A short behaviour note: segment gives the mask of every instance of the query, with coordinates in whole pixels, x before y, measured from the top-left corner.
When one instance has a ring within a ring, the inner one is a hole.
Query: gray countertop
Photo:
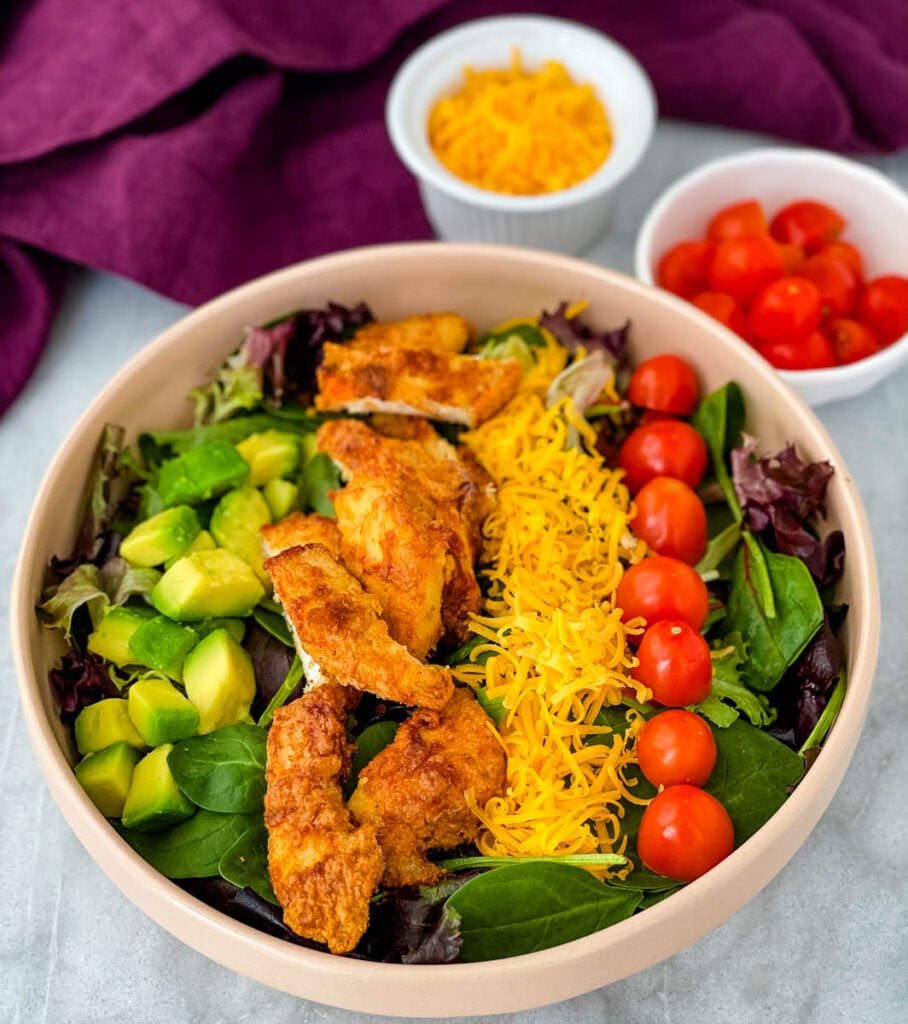
[[[861,741],[840,789],[808,841],[776,879],[727,922],[680,954],[637,975],[568,1002],[542,1009],[485,1019],[518,1024],[631,1024],[698,1024],[702,1021],[816,1024],[901,1024],[908,1019],[908,747],[908,695],[904,658],[908,621],[908,541],[904,524],[908,495],[908,371],[907,366],[870,394],[819,408],[819,416],[842,454],[863,496],[876,545],[882,596],[882,642],[873,696]],[[9,715],[0,728],[0,858],[0,1021],[10,1024],[88,1024],[129,1021],[151,1024],[242,1022],[313,1024],[388,1020],[304,1002],[230,972],[189,949],[150,921],[113,886],[85,852],[54,805],[29,748],[5,628],[0,635],[0,684]],[[74,273],[48,349],[24,394],[0,423],[0,522],[0,569],[10,582],[29,511],[43,474],[62,439],[103,384],[148,341],[185,312],[183,307],[113,275]],[[613,231],[589,255],[596,262],[631,273],[634,236],[645,211],[662,187],[706,159],[769,141],[711,128],[661,122],[645,165],[626,186]],[[908,150],[898,155],[865,159],[908,188]],[[8,583],[2,594],[4,616],[8,608]]]

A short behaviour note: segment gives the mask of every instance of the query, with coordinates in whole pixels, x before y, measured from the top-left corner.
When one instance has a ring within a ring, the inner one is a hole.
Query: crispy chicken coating
[[[336,521],[318,513],[306,514],[298,511],[292,513],[276,523],[261,526],[262,545],[265,557],[271,557],[290,547],[314,543],[323,544],[335,557],[339,557],[341,538]]]
[[[401,321],[370,323],[358,329],[351,343],[359,349],[375,346],[414,349],[428,349],[439,352],[461,353],[475,335],[475,327],[462,316],[452,313],[440,313],[411,316]]]
[[[368,925],[370,899],[376,889],[383,870],[383,857],[372,825],[354,822],[343,800],[342,784],[349,772],[353,746],[346,739],[346,718],[360,698],[355,690],[328,683],[276,711],[267,742],[265,821],[268,831],[269,870],[276,895],[284,909],[284,922],[297,934],[327,945],[332,953],[346,953],[354,948]]]
[[[304,653],[332,680],[407,705],[441,709],[454,691],[451,674],[448,668],[423,664],[389,635],[388,625],[380,616],[382,609],[378,598],[365,591],[357,580],[323,544],[311,544],[286,549],[266,561],[265,566],[273,581],[275,594],[282,605],[302,658]]]
[[[446,849],[475,839],[479,823],[464,797],[469,791],[480,808],[505,786],[505,754],[484,712],[469,689],[457,688],[448,704],[441,711],[419,710],[400,726],[393,742],[364,767],[347,806],[358,821],[374,827],[386,862],[381,882],[389,886],[432,884],[443,878],[443,871],[425,857],[428,850]]]
[[[365,588],[379,598],[391,635],[422,660],[440,644],[457,646],[465,640],[470,614],[480,610],[481,595],[473,567],[479,550],[481,522],[494,505],[492,481],[477,463],[459,459],[456,449],[436,433],[414,441],[383,437],[360,421],[338,419],[320,427],[316,443],[338,463],[351,482],[333,495],[340,530],[342,559]]]
[[[515,394],[522,379],[522,368],[517,360],[486,359],[425,348],[415,349],[376,344],[364,346],[325,343],[323,350],[323,361],[317,372],[319,391],[313,404],[318,411],[358,413],[390,412],[421,416],[475,427],[499,412]]]

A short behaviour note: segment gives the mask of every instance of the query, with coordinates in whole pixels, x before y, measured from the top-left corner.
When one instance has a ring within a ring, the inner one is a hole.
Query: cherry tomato
[[[725,239],[768,234],[768,221],[761,205],[757,200],[746,200],[722,209],[711,219],[707,227],[706,236],[709,241],[718,242]]]
[[[746,237],[727,239],[718,244],[707,274],[708,290],[729,293],[744,305],[762,287],[782,275],[784,268],[783,254],[778,242],[768,236],[755,235]]]
[[[852,363],[879,352],[881,348],[869,328],[854,319],[833,319],[827,326],[826,331],[834,351],[836,362],[840,364]]]
[[[717,799],[700,787],[681,784],[664,789],[653,798],[642,816],[637,842],[638,854],[645,867],[654,872],[679,881],[690,882],[701,876],[731,853],[734,847],[734,828],[728,813]]]
[[[776,213],[770,224],[770,233],[778,242],[800,244],[810,253],[815,252],[825,244],[834,240],[841,234],[846,222],[839,212],[827,205],[813,200],[802,200],[790,204]]]
[[[817,328],[821,318],[821,306],[819,289],[812,282],[800,277],[782,277],[770,283],[756,295],[748,313],[748,327],[753,336],[760,341],[789,341],[803,337]]]
[[[695,407],[699,396],[699,385],[691,365],[679,356],[666,353],[651,358],[639,364],[633,372],[628,385],[627,399],[636,407],[683,416],[691,415]]]
[[[837,259],[817,254],[808,258],[799,270],[799,276],[812,282],[819,292],[822,315],[834,317],[849,317],[856,308],[860,285],[859,278],[849,264]]]
[[[849,265],[855,273],[860,282],[865,276],[863,255],[855,245],[841,239],[837,240],[824,245],[817,251],[816,255],[836,259]]]
[[[643,618],[648,626],[663,620],[679,620],[688,624],[692,630],[699,630],[706,620],[709,604],[709,595],[705,584],[699,574],[688,564],[668,556],[655,555],[644,559],[627,570],[617,588],[615,598],[616,605],[622,609],[622,620],[626,622],[636,618]]]
[[[674,708],[655,715],[645,723],[635,740],[635,752],[641,771],[654,786],[666,787],[681,784],[703,787],[713,770],[717,755],[717,748],[712,731],[701,716],[682,708]]]
[[[886,346],[908,331],[908,278],[897,275],[885,275],[869,281],[858,303],[859,319],[872,330],[880,344]]]
[[[691,300],[693,304],[736,333],[742,336],[746,335],[747,329],[746,317],[740,303],[731,295],[719,292],[706,291],[698,294]]]
[[[783,273],[786,275],[796,274],[806,259],[806,254],[803,246],[792,243],[780,243],[780,247],[783,255]]]
[[[657,266],[656,281],[658,285],[675,294],[688,299],[706,288],[706,276],[713,254],[713,245],[703,241],[688,241],[680,243],[669,250],[662,258]]]
[[[661,704],[677,707],[700,703],[709,695],[712,683],[712,662],[709,647],[703,636],[684,619],[659,618],[649,624],[640,642],[637,655],[639,664],[631,671],[633,678],[647,686],[652,692],[652,699]]]
[[[640,488],[635,497],[636,512],[630,524],[634,532],[656,553],[679,559],[693,565],[703,556],[707,545],[707,524],[705,507],[695,491],[682,481],[671,477],[656,477]]]
[[[801,338],[790,340],[778,340],[759,343],[756,346],[758,352],[777,369],[790,370],[797,370],[827,368],[835,365],[835,353],[830,340],[818,329]]]
[[[634,495],[644,484],[658,476],[670,476],[682,480],[694,489],[699,484],[705,474],[708,462],[708,451],[702,437],[689,423],[678,419],[662,419],[635,428],[625,440],[618,452],[618,466],[625,471],[625,484]]]

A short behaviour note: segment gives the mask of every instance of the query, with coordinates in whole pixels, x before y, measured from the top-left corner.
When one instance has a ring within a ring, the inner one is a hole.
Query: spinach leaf
[[[717,759],[713,772],[704,788],[719,800],[727,810],[733,822],[736,847],[752,835],[778,810],[788,797],[790,788],[800,780],[804,770],[803,758],[767,733],[740,720],[723,729],[711,727],[717,746]]]
[[[710,452],[713,471],[737,523],[742,522],[742,511],[726,465],[726,456],[737,443],[745,422],[745,408],[743,396],[737,383],[729,382],[710,394],[701,401],[692,418],[692,424],[703,437]]]
[[[745,545],[737,555],[727,606],[725,625],[729,632],[739,631],[747,646],[746,683],[754,690],[769,691],[778,683],[787,669],[800,655],[823,622],[823,609],[817,589],[808,569],[800,559],[771,552],[755,540],[761,554],[773,596],[775,615],[770,618],[760,600],[751,574],[750,549]]]
[[[258,721],[258,726],[264,730],[270,725],[276,710],[284,705],[296,687],[303,678],[303,667],[299,655],[295,653],[291,666],[283,682],[274,694]]]
[[[272,636],[289,648],[295,648],[294,640],[283,616],[259,604],[253,610],[253,616],[256,622]]]
[[[219,862],[219,875],[238,887],[251,889],[266,901],[275,905],[280,905],[273,889],[268,869],[268,834],[263,822],[259,822],[243,832],[232,846],[224,853]]]
[[[356,787],[360,771],[379,753],[394,740],[398,727],[398,723],[392,720],[381,720],[368,725],[359,735],[356,739],[356,750],[352,759],[350,774],[345,787],[348,797]]]
[[[220,860],[241,835],[259,820],[258,816],[245,814],[222,814],[200,809],[192,818],[162,832],[142,832],[122,827],[118,829],[120,835],[153,867],[168,878],[202,878],[218,875]]]
[[[262,811],[265,791],[266,731],[258,726],[242,723],[178,742],[168,756],[168,764],[178,786],[193,803],[213,812],[249,814]]]
[[[704,701],[690,708],[720,727],[727,727],[738,718],[739,713],[747,718],[753,725],[766,726],[775,721],[776,713],[765,694],[754,692],[747,687],[741,677],[746,661],[746,647],[740,634],[733,633],[728,636],[711,644],[711,652],[713,676],[710,693]]]
[[[332,459],[325,452],[319,452],[306,462],[300,475],[299,482],[301,503],[307,508],[330,518],[336,518],[334,507],[329,495],[331,491],[338,489],[341,485],[340,472]]]
[[[543,862],[495,868],[469,881],[450,896],[446,904],[460,915],[460,929],[463,941],[462,959],[471,962],[519,955],[551,947],[598,931],[632,915],[641,901],[641,893],[608,887],[582,868]]]

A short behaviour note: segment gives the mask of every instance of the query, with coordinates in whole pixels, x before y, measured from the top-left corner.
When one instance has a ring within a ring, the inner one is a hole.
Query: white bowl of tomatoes
[[[879,172],[847,158],[808,149],[764,148],[710,161],[677,181],[659,197],[644,220],[635,245],[635,273],[639,279],[677,294],[746,339],[812,406],[861,394],[882,381],[908,358],[908,194]]]

